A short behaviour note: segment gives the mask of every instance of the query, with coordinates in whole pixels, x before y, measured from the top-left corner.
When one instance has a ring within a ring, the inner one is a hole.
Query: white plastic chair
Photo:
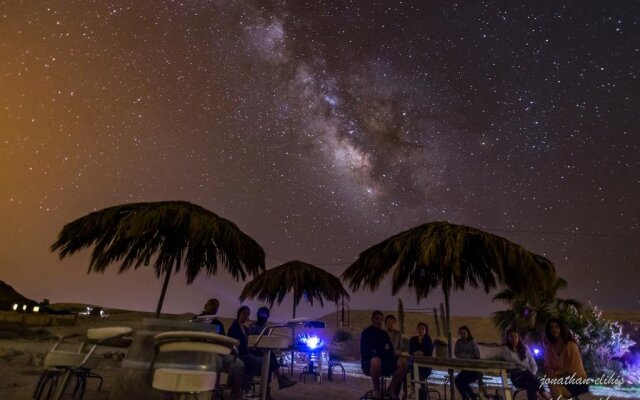
[[[174,394],[179,399],[184,399],[192,396],[197,399],[198,394],[215,390],[218,372],[214,369],[195,369],[162,367],[156,368],[155,358],[151,366],[152,374],[152,387],[163,392]],[[154,337],[156,350],[156,359],[158,353],[169,352],[199,352],[212,353],[220,356],[230,354],[234,346],[238,346],[239,342],[235,339],[214,333],[189,331],[172,331],[158,334]]]
[[[97,346],[105,341],[128,335],[133,331],[128,327],[107,327],[101,328],[88,329],[86,335],[87,341],[94,344],[86,351],[87,342],[82,342],[76,351],[61,350],[59,349],[65,338],[61,337],[47,354],[44,361],[44,370],[37,384],[32,399],[39,400],[47,388],[46,399],[58,400],[62,397],[71,376],[76,376],[76,384],[74,395],[80,390],[78,399],[82,399],[88,378],[98,378],[102,387],[102,377],[91,372],[92,366],[90,362]]]

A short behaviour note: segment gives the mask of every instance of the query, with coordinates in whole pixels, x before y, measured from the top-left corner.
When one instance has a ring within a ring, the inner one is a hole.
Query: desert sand
[[[151,313],[124,311],[112,311],[110,316],[105,318],[81,316],[74,326],[34,328],[27,333],[1,330],[4,338],[0,338],[0,399],[31,399],[34,388],[43,369],[42,362],[47,352],[56,342],[55,336],[64,336],[71,347],[83,341],[83,335],[88,328],[111,326],[128,326],[134,330],[141,329],[143,319],[154,317]],[[368,325],[371,311],[352,311],[350,315],[350,326],[345,329],[355,338],[346,345],[332,347],[332,351],[348,362],[348,371],[346,382],[336,379],[330,382],[324,379],[320,383],[310,380],[279,392],[274,384],[273,396],[276,400],[347,399],[359,399],[370,387],[370,380],[360,375],[358,368],[358,340],[360,331]],[[94,370],[104,376],[104,384],[101,391],[97,392],[97,382],[90,380],[83,399],[90,400],[104,400],[109,399],[111,389],[119,370],[126,348],[100,346],[96,352],[98,364]],[[491,322],[490,318],[470,317],[453,317],[454,328],[463,324],[469,325],[480,342],[500,342],[500,334]],[[418,320],[429,323],[432,338],[437,336],[433,315],[407,313],[405,319],[406,335],[411,336]],[[336,313],[320,318],[328,322],[323,337],[331,339],[336,329]],[[638,322],[640,313],[620,313],[615,316]],[[163,319],[188,320],[193,314],[163,315]],[[606,394],[596,394],[582,397],[586,399],[605,398]],[[226,327],[230,325],[231,319],[223,319]],[[299,375],[302,365],[298,365],[295,376]],[[638,398],[632,393],[623,397]],[[71,398],[71,389],[65,398]],[[519,395],[519,400],[524,399],[525,395]]]

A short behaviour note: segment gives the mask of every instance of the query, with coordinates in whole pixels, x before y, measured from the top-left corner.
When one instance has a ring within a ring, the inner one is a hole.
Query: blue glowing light
[[[309,350],[315,350],[324,346],[324,342],[321,338],[316,335],[300,335],[299,338],[299,342],[303,343]]]
[[[533,355],[536,358],[540,358],[538,357],[542,356],[542,352],[540,348],[536,347],[532,347]]]
[[[316,349],[320,341],[320,339],[316,337],[313,337],[308,339],[306,345],[311,349]]]

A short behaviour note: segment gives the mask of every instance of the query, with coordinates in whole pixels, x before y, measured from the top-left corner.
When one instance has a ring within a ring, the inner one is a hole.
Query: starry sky
[[[149,270],[86,275],[89,251],[61,261],[48,250],[64,224],[91,211],[126,202],[180,200],[195,202],[235,222],[265,248],[268,267],[299,258],[339,275],[362,250],[400,231],[435,219],[470,225],[508,238],[552,259],[570,287],[560,293],[611,310],[639,310],[640,246],[640,3],[636,1],[472,1],[256,0],[20,1],[2,0],[0,10],[0,278],[29,297],[153,311],[162,285]],[[209,296],[222,299],[222,314],[234,314],[242,285],[221,274],[214,277],[201,276],[189,287],[181,274],[171,281],[164,311],[197,313]],[[470,290],[452,296],[453,314],[483,315],[502,308],[483,293]],[[396,308],[387,283],[373,295],[364,291],[352,297],[351,308]],[[302,306],[298,314],[321,315],[336,309]],[[435,294],[418,307],[433,307],[443,299]],[[417,307],[411,293],[400,295],[407,308]],[[290,316],[290,303],[285,302],[273,315]]]

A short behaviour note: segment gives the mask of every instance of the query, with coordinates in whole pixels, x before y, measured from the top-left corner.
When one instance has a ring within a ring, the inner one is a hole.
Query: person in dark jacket
[[[238,357],[244,362],[245,366],[244,376],[245,380],[244,386],[245,390],[249,390],[254,376],[260,375],[261,371],[261,359],[253,355],[249,352],[248,341],[248,329],[245,325],[249,319],[250,313],[249,307],[245,306],[241,306],[237,311],[237,317],[233,322],[228,331],[228,336],[237,339],[240,343],[238,347]]]
[[[219,300],[215,298],[211,298],[205,303],[203,311],[199,314],[192,318],[191,322],[197,322],[208,323],[214,326],[215,333],[217,333],[221,335],[225,335],[225,330],[224,325],[219,319],[215,317],[218,312],[219,306]]]
[[[360,351],[361,355],[361,364],[362,370],[366,375],[370,376],[373,384],[373,397],[377,399],[381,399],[380,376],[392,376],[392,379],[385,393],[385,396],[394,400],[398,399],[397,391],[400,387],[399,385],[405,376],[407,368],[407,363],[406,358],[401,358],[397,361],[394,351],[393,346],[386,331],[382,329],[384,317],[383,313],[379,311],[374,311],[371,318],[371,325],[363,330],[361,337]]]
[[[417,331],[418,335],[410,338],[409,345],[409,354],[413,356],[432,356],[433,350],[433,343],[428,333],[428,326],[422,322],[417,323]],[[426,367],[419,367],[419,380],[426,381],[432,370]]]

